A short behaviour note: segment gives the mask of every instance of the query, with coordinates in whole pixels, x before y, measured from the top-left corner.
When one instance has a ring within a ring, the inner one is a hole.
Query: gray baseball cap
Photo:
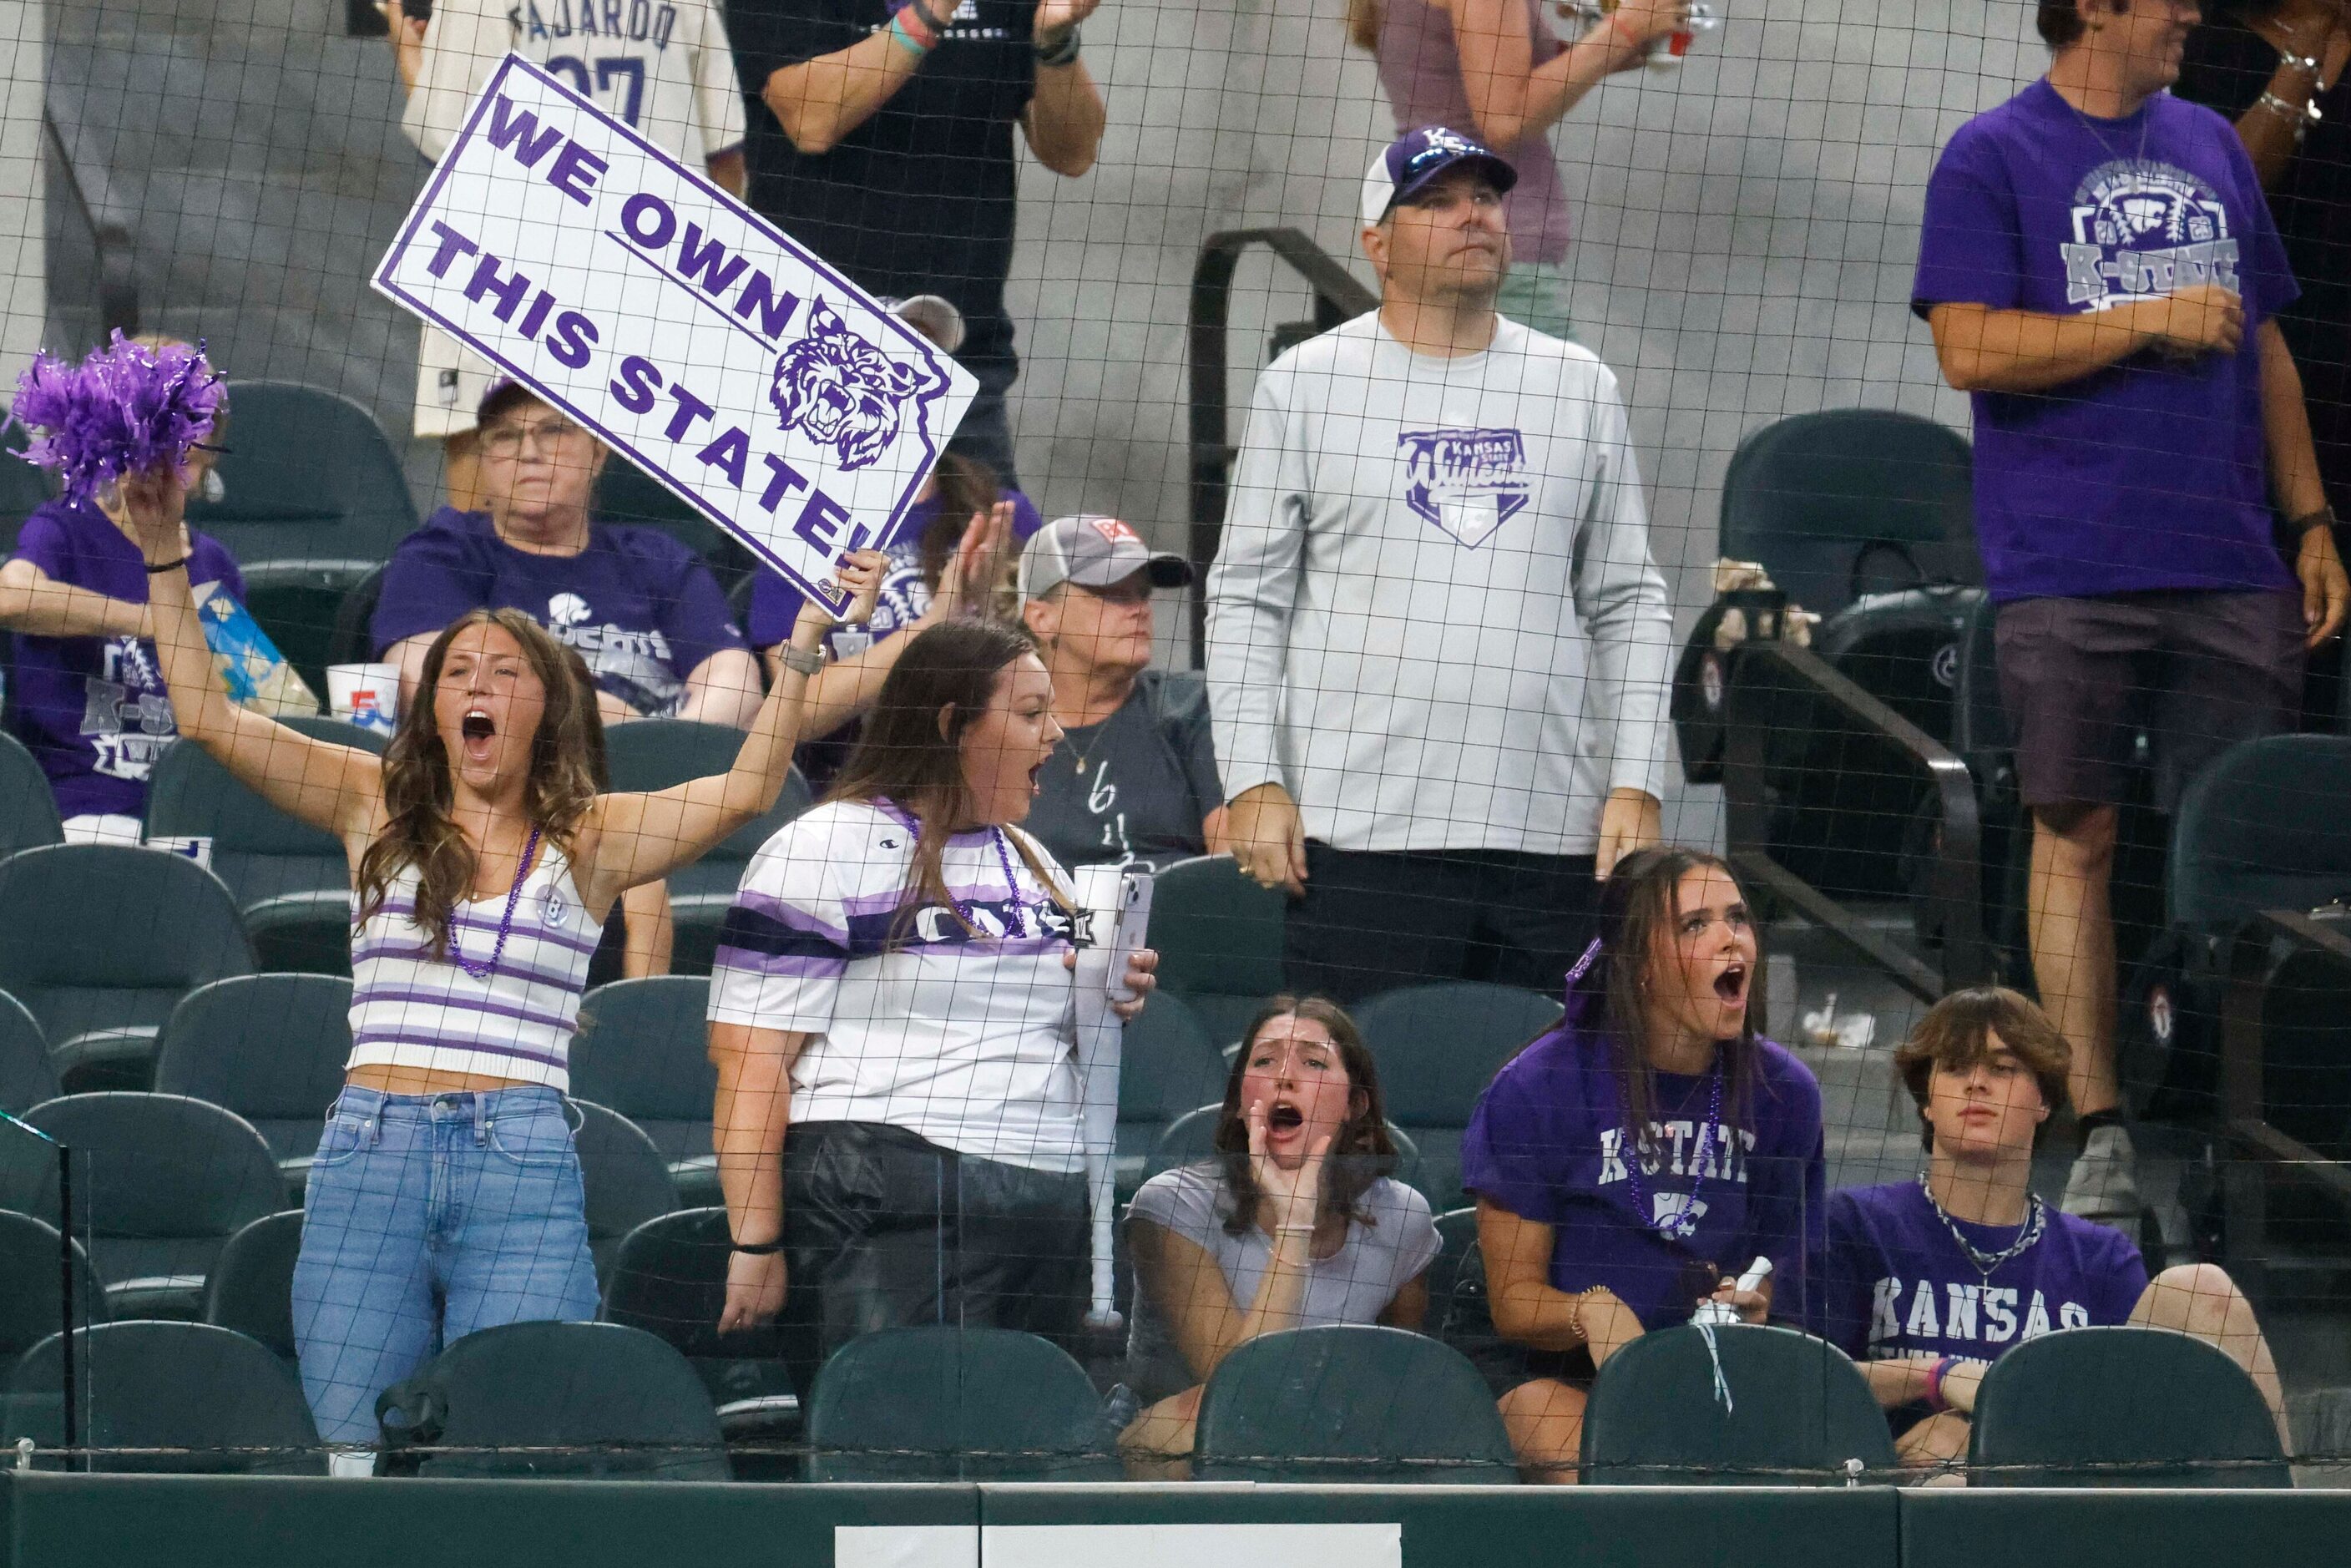
[[[1124,521],[1105,515],[1083,514],[1057,519],[1038,531],[1025,545],[1019,561],[1018,584],[1022,599],[1037,599],[1065,581],[1090,588],[1108,588],[1139,572],[1147,573],[1153,588],[1181,588],[1194,581],[1193,569],[1180,555],[1151,551],[1139,534]]]

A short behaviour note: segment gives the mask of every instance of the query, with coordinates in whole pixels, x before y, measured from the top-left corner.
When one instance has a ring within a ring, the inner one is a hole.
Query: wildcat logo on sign
[[[2168,293],[2205,283],[2238,290],[2239,242],[2230,236],[2227,207],[2212,189],[2192,174],[2167,163],[2135,159],[2111,162],[2093,171],[2075,190],[2072,204],[2074,241],[2060,246],[2066,274],[2068,303],[2098,310],[2141,297]]]
[[[1441,428],[1399,433],[1398,444],[1405,470],[1405,501],[1414,512],[1475,549],[1529,503],[1532,486],[1525,475],[1525,445],[1518,429]]]
[[[947,379],[932,368],[895,363],[854,332],[820,298],[810,311],[810,331],[787,347],[777,361],[770,398],[785,430],[798,429],[835,451],[844,470],[861,469],[875,462],[898,436],[912,403],[915,416],[947,386]]]
[[[846,552],[897,543],[919,493],[977,388],[969,372],[837,270],[550,72],[510,54],[493,73],[376,272],[375,288],[519,380],[734,537],[806,594],[840,608],[832,564]],[[550,621],[578,646],[614,647],[585,604],[551,607]]]

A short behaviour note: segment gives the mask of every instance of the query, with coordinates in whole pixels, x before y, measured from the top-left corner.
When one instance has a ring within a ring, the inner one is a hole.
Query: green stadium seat
[[[1215,1103],[1204,1104],[1178,1118],[1161,1137],[1144,1169],[1144,1181],[1171,1168],[1211,1158],[1215,1154],[1213,1137],[1223,1110],[1221,1100]],[[1417,1186],[1421,1155],[1414,1139],[1392,1121],[1387,1129],[1396,1151],[1394,1169],[1385,1173],[1406,1186]]]
[[[1122,1467],[1103,1448],[1100,1402],[1084,1372],[1068,1354],[1042,1338],[1011,1330],[941,1325],[882,1330],[852,1340],[831,1356],[816,1376],[805,1419],[810,1448],[809,1479],[815,1481],[949,1480],[1082,1480],[1119,1479]]]
[[[205,1280],[228,1239],[246,1225],[284,1207],[283,1180],[266,1145],[249,1124],[225,1109],[186,1097],[151,1093],[96,1092],[62,1097],[32,1108],[23,1121],[73,1151],[73,1232],[87,1242],[114,1318],[198,1318]],[[58,1177],[52,1148],[19,1137],[0,1143],[0,1207],[51,1218],[58,1211]]]
[[[2004,1487],[2284,1488],[2294,1484],[2276,1426],[2252,1379],[2220,1349],[2185,1333],[2154,1328],[2105,1327],[2065,1330],[2020,1343],[1994,1363],[1979,1389],[1970,1436],[1970,1485]]]
[[[49,781],[33,755],[14,735],[0,731],[0,854],[63,842],[60,819]]]
[[[0,409],[0,559],[14,552],[22,523],[37,508],[53,497],[56,489],[47,473],[22,458],[30,436],[24,426],[12,421],[5,409]]]
[[[1423,1331],[1442,1337],[1448,1323],[1457,1289],[1462,1281],[1464,1269],[1479,1239],[1476,1207],[1463,1207],[1436,1215],[1433,1221],[1440,1240],[1440,1250],[1426,1275],[1429,1301]],[[1482,1266],[1479,1272],[1479,1288],[1482,1291]]]
[[[65,1244],[54,1224],[35,1216],[0,1209],[0,1367],[5,1367],[39,1341],[62,1332]],[[107,1303],[83,1247],[77,1241],[70,1244],[73,1297],[70,1312],[76,1327],[107,1320]]]
[[[1228,1074],[1228,1062],[1190,1005],[1174,992],[1159,991],[1124,1029],[1115,1154],[1118,1192],[1123,1201],[1140,1185],[1154,1152],[1170,1126],[1207,1101],[1221,1102]]]
[[[223,491],[220,501],[191,500],[189,524],[218,538],[238,560],[247,586],[246,607],[319,697],[326,697],[323,674],[336,609],[345,592],[389,555],[419,521],[398,455],[375,418],[356,402],[338,393],[286,381],[229,382],[230,423],[225,452],[215,465]]]
[[[31,1013],[5,991],[0,991],[0,1110],[17,1114],[38,1103],[57,1097],[60,1092],[45,1035]]]
[[[1195,1476],[1201,1480],[1339,1483],[1515,1484],[1517,1465],[1489,1388],[1468,1360],[1434,1338],[1396,1328],[1343,1324],[1261,1334],[1229,1352],[1209,1378],[1198,1407]]]
[[[1558,1000],[1533,991],[1479,982],[1453,982],[1397,988],[1370,998],[1354,1012],[1356,1021],[1377,1062],[1388,1117],[1411,1132],[1420,1151],[1419,1185],[1441,1208],[1466,1201],[1460,1184],[1460,1142],[1479,1099],[1497,1071],[1536,1036],[1556,1025],[1563,1010]]]
[[[644,1222],[680,1207],[666,1160],[645,1133],[620,1113],[590,1101],[572,1099],[580,1121],[574,1138],[581,1166],[590,1239],[600,1281],[604,1279],[622,1239]]]
[[[1148,941],[1160,956],[1160,990],[1183,996],[1198,1013],[1220,1049],[1234,1044],[1266,998],[1285,989],[1282,945],[1287,897],[1278,890],[1266,890],[1240,873],[1231,855],[1196,857],[1174,863],[1155,876]]]
[[[598,1478],[645,1480],[724,1480],[731,1478],[709,1394],[683,1356],[654,1335],[614,1323],[528,1322],[502,1325],[464,1336],[381,1397],[378,1408],[387,1448],[427,1477]]]
[[[799,1405],[786,1363],[781,1332],[772,1324],[724,1335],[718,1330],[733,1241],[725,1207],[708,1207],[678,1211],[649,1220],[623,1239],[606,1274],[602,1319],[656,1334],[687,1358],[716,1402],[721,1429],[730,1442],[772,1444],[792,1440],[799,1434]]]
[[[143,848],[72,843],[23,851],[0,862],[0,989],[10,993],[40,1021],[58,1079],[68,1093],[95,1089],[144,1088],[151,1082],[156,1033],[182,996],[197,986],[253,970],[252,954],[233,899],[218,877],[183,856]]]
[[[296,1372],[263,1345],[230,1330],[194,1322],[130,1321],[77,1330],[76,1371],[82,1388],[78,1416],[83,1441],[97,1449],[149,1450],[92,1456],[87,1466],[100,1471],[263,1475],[324,1475],[327,1462]],[[57,1446],[63,1437],[59,1388],[63,1372],[63,1338],[53,1335],[23,1355],[6,1379],[9,1403],[17,1414],[33,1417],[5,1436],[30,1435],[44,1446]]]
[[[1582,1479],[1587,1484],[1845,1485],[1856,1460],[1864,1472],[1889,1471],[1896,1462],[1885,1416],[1859,1370],[1832,1344],[1791,1329],[1742,1323],[1712,1330],[1729,1406],[1717,1396],[1715,1358],[1698,1328],[1684,1325],[1644,1334],[1612,1355],[1593,1382],[1582,1436]]]
[[[330,976],[275,973],[234,977],[200,988],[183,998],[164,1025],[159,1041],[155,1082],[157,1092],[203,1100],[235,1112],[259,1131],[285,1173],[290,1200],[298,1204],[331,1103],[340,1092],[351,1046],[349,1019],[352,992],[350,980]]]
[[[747,862],[774,833],[810,807],[812,799],[806,779],[793,768],[773,810],[733,834],[695,863],[674,873],[668,883],[675,931],[672,965],[673,974],[707,975],[719,932]],[[743,733],[729,727],[680,720],[644,719],[611,727],[606,733],[611,787],[616,791],[656,791],[695,778],[727,771],[739,749]]]
[[[175,744],[157,762],[150,785],[146,828],[150,837],[206,837],[212,840],[211,867],[235,897],[260,968],[269,971],[349,975],[352,880],[345,848],[336,835],[301,823],[241,783],[199,746]],[[285,721],[305,735],[381,754],[384,738],[340,720],[312,716]]]
[[[203,1306],[203,1322],[238,1332],[264,1344],[290,1363],[297,1355],[290,1295],[303,1226],[302,1210],[291,1209],[251,1221],[228,1239],[207,1279]]]
[[[707,980],[702,977],[671,976],[614,981],[592,989],[582,1001],[579,1030],[569,1051],[570,1090],[575,1096],[615,1110],[646,1134],[667,1162],[682,1203],[696,1207],[720,1203],[711,1130],[717,1076],[707,1054]]]

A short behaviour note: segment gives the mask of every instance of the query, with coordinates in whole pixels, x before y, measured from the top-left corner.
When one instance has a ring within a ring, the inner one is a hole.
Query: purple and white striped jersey
[[[455,961],[460,955],[477,967],[490,963],[507,902],[505,894],[459,904],[452,915],[448,959],[429,958],[427,936],[413,919],[417,875],[412,868],[392,883],[383,905],[357,930],[353,941],[352,1066],[383,1065],[499,1077],[569,1092],[568,1057],[588,969],[601,933],[590,924],[567,859],[552,842],[546,842],[514,903],[514,915],[506,946],[488,978],[477,979]]]
[[[792,1071],[792,1122],[854,1121],[892,1125],[962,1154],[1061,1175],[1083,1169],[1071,977],[1062,959],[1071,948],[1070,922],[1003,831],[986,830],[953,836],[943,853],[944,881],[977,936],[948,907],[907,891],[917,834],[913,819],[885,803],[831,802],[806,813],[773,836],[748,865],[718,945],[708,1015],[712,1021],[810,1035]],[[1037,861],[1059,882],[1061,868],[1023,834]]]

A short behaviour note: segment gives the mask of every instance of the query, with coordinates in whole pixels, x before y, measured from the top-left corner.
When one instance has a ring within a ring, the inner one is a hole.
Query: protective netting
[[[696,1479],[2320,1485],[2351,1463],[2351,837],[2335,495],[2351,496],[2351,306],[2342,282],[2351,16],[2332,0],[1676,6],[1662,0],[1330,0],[1280,11],[1062,0],[396,0],[392,5],[117,0],[0,16],[8,446],[0,465],[0,1435],[28,1469]]]

